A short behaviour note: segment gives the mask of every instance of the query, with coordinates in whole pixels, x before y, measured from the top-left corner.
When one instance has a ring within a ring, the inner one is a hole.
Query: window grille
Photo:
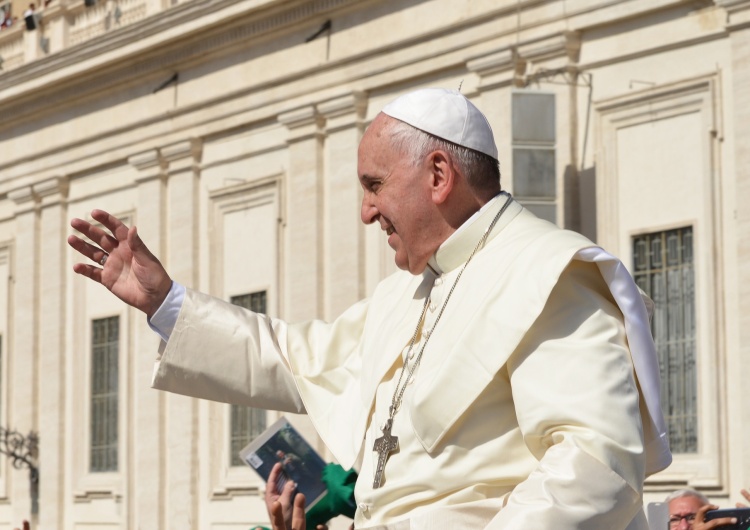
[[[266,410],[236,405],[231,405],[230,418],[230,444],[231,466],[245,465],[237,453],[266,429]],[[231,297],[231,303],[258,313],[266,314],[266,291],[260,291]]]
[[[556,137],[555,126],[555,95],[529,91],[515,91],[512,95],[512,135],[513,157],[513,191],[514,197],[537,216],[555,223],[557,222],[557,198],[555,160],[556,155],[555,148]]]
[[[698,451],[697,408],[696,332],[695,327],[695,294],[692,226],[638,236],[633,239],[634,278],[639,287],[651,297],[655,304],[651,326],[656,346],[660,367],[662,406],[667,424],[671,449],[676,453],[694,453]]]
[[[119,317],[92,320],[91,402],[91,423],[90,472],[116,471],[118,467],[118,407]]]

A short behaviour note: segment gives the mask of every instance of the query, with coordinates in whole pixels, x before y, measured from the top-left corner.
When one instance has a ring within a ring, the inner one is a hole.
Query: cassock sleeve
[[[621,314],[595,264],[573,261],[560,278],[541,314],[508,362],[508,373],[519,427],[528,448],[539,461],[537,468],[509,496],[506,504],[489,525],[490,529],[510,528],[607,529],[624,528],[641,513],[645,463],[643,433],[637,387]]]
[[[367,302],[361,302],[350,309],[332,324],[316,321],[295,325],[241,308],[219,299],[188,289],[169,341],[161,343],[152,382],[154,388],[199,398],[260,408],[298,413],[307,412],[290,367],[290,363],[323,379],[327,367],[334,366],[351,354],[356,342],[344,340],[340,337],[360,336],[366,312]],[[338,373],[339,377],[359,375]],[[326,399],[322,390],[317,397]],[[338,349],[331,348],[332,343],[338,345]]]

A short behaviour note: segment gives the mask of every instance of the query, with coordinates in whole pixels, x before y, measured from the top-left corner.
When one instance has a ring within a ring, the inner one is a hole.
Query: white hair
[[[500,186],[500,175],[499,162],[490,156],[475,150],[458,145],[425,132],[397,119],[392,119],[387,129],[387,133],[394,147],[411,157],[411,163],[416,164],[431,151],[440,150],[445,151],[450,154],[459,170],[466,178],[470,186],[478,191],[491,190],[497,190]]]
[[[677,490],[668,495],[664,502],[668,504],[673,500],[680,498],[687,497],[693,497],[698,499],[704,504],[709,504],[710,502],[708,498],[704,495],[696,490],[686,488]]]

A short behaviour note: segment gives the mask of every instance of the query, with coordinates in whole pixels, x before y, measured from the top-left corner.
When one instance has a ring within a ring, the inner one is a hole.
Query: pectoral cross
[[[398,437],[391,436],[392,418],[389,418],[381,429],[383,435],[375,440],[373,448],[378,454],[378,462],[374,477],[373,486],[374,490],[382,486],[383,478],[385,465],[391,453],[398,449]]]

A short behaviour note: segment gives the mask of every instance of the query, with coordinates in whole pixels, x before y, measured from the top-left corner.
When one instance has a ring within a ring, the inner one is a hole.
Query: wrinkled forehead
[[[394,149],[394,146],[391,137],[390,128],[396,120],[384,114],[379,113],[366,129],[359,144],[358,153],[360,157],[366,154],[371,154],[374,152],[381,152]]]

